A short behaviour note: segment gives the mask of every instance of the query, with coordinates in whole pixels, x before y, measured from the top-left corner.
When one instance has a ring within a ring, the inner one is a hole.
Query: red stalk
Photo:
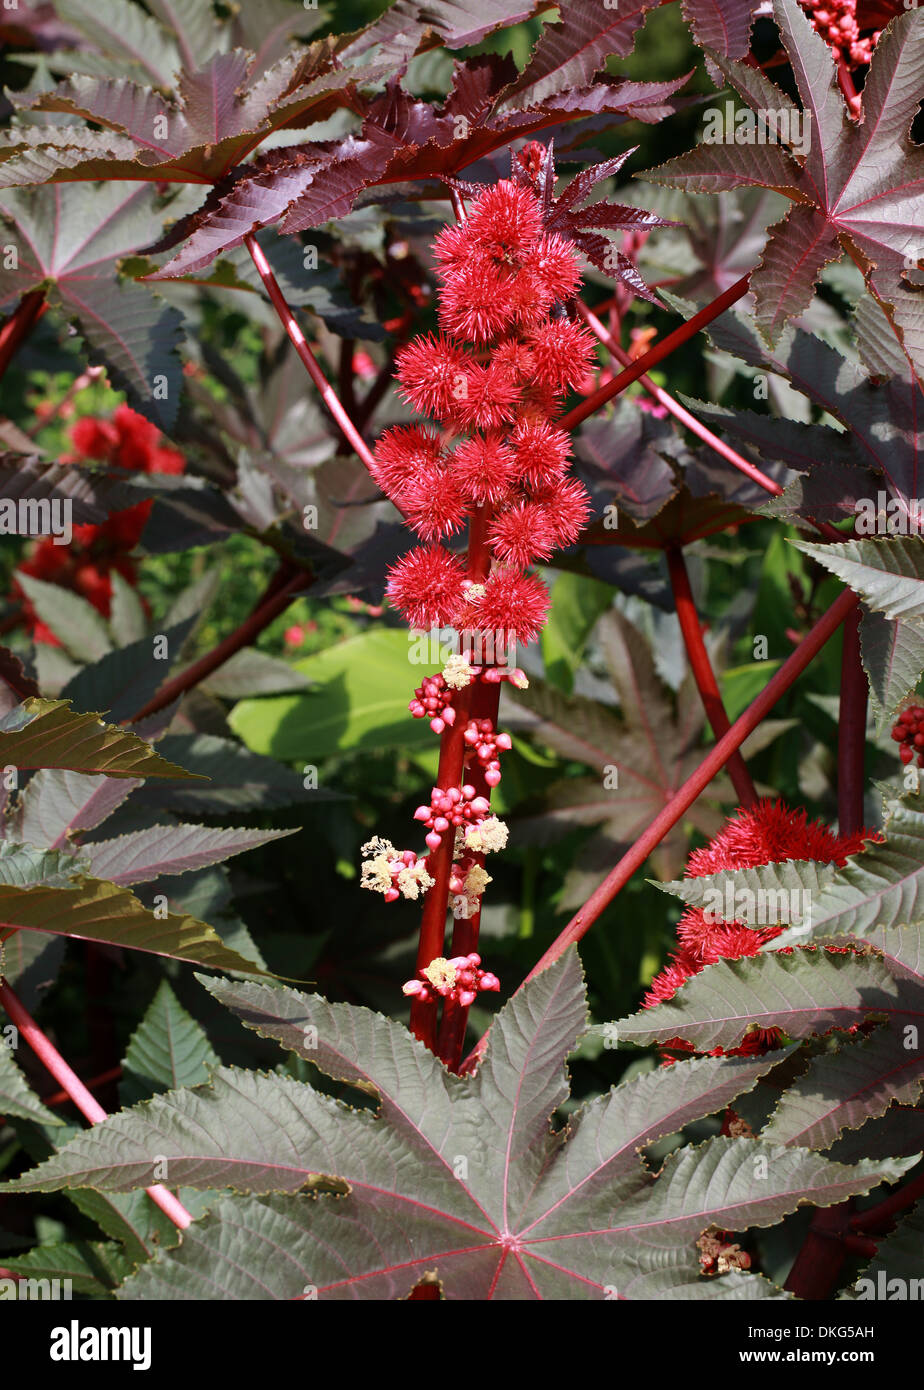
[[[667,550],[667,558],[676,611],[690,664],[710,725],[717,740],[729,732],[730,725],[705,644],[693,597],[682,548],[678,546],[670,546]],[[758,796],[740,751],[735,751],[729,759],[727,769],[742,806],[751,807],[757,804]]]
[[[0,328],[0,378],[4,374],[17,350],[47,307],[44,292],[40,290],[34,290],[24,295],[15,309]]]
[[[600,407],[620,393],[697,334],[699,330],[718,317],[748,292],[749,275],[745,275],[681,326],[668,335],[613,379],[586,398],[583,402],[556,422],[556,427],[568,431],[596,412]]]
[[[444,1002],[437,1047],[438,1054],[450,1070],[457,1071],[461,1061],[469,1009],[450,997]],[[489,718],[497,728],[501,683],[480,682],[474,689],[470,717],[476,719]],[[454,923],[451,945],[451,956],[464,956],[477,951],[480,929],[480,908],[478,913],[470,919],[458,919]],[[485,781],[484,769],[476,762],[469,772],[469,780],[476,790],[476,794],[490,800],[493,788]],[[475,861],[483,867],[485,855],[477,855]]]
[[[886,1229],[891,1226],[898,1215],[924,1197],[924,1173],[921,1173],[897,1191],[873,1207],[853,1215],[850,1219],[850,1227],[856,1231],[878,1231]]]
[[[251,233],[243,238],[273,305],[288,336],[339,429],[368,469],[374,464],[373,455],[338,398],[309,347],[303,333],[286,301],[261,248]]]
[[[454,833],[450,830],[444,834],[439,848],[427,855],[427,869],[434,881],[426,894],[421,924],[416,965],[418,971],[425,969],[431,961],[443,954],[451,872],[454,855]],[[463,737],[477,688],[470,685],[455,693],[452,702],[456,717],[453,724],[445,728],[441,736],[440,758],[436,785],[443,790],[461,785],[466,747]],[[476,507],[469,522],[468,577],[475,582],[483,582],[490,570],[491,556],[487,537],[488,507]],[[415,998],[411,1002],[410,1030],[434,1052],[437,1048],[437,1003],[421,1001]]]
[[[731,755],[757,727],[858,603],[857,595],[846,589],[814,626],[761,693],[708,754],[701,764],[599,886],[558,936],[526,978],[525,983],[553,963],[571,945],[579,941],[654,849],[685,813],[717,773],[725,766]],[[487,1044],[488,1030],[459,1069],[466,1072],[474,1066]]]
[[[99,1123],[107,1118],[107,1114],[39,1027],[7,983],[3,980],[0,984],[0,1004],[38,1058],[55,1079],[91,1125]],[[192,1223],[193,1217],[170,1191],[159,1183],[145,1189],[152,1200],[179,1229],[184,1229]]]
[[[639,379],[640,383],[648,393],[672,414],[676,419],[733,466],[772,495],[777,496],[783,492],[782,487],[726,444],[644,373]],[[633,360],[629,353],[623,348],[591,310],[578,300],[576,308],[579,315],[613,356],[626,367],[631,367]]]
[[[299,591],[310,584],[312,577],[300,569],[279,588],[277,573],[270,582],[267,592],[257,608],[231,633],[211,650],[163,686],[127,723],[136,723],[165,708],[182,695],[204,680],[235,653],[251,643],[277,616],[287,608]]]

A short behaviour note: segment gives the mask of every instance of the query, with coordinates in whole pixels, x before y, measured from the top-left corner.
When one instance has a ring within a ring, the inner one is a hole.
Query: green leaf
[[[48,886],[61,886],[89,869],[89,861],[86,852],[67,853],[57,850],[40,850],[29,844],[18,844],[10,840],[0,841],[0,884],[17,887],[44,884]]]
[[[19,573],[17,577],[39,620],[47,625],[62,644],[69,655],[80,662],[97,662],[113,649],[105,620],[86,599],[68,589]]]
[[[79,712],[105,710],[114,721],[129,719],[146,705],[168,677],[196,620],[191,616],[183,623],[143,637],[127,646],[116,648],[91,665],[85,667],[67,683],[61,693]]]
[[[786,1088],[769,1123],[760,1131],[763,1139],[815,1149],[828,1149],[845,1129],[858,1129],[871,1118],[883,1115],[893,1102],[914,1106],[919,1098],[924,1081],[924,1070],[919,1049],[906,1046],[907,1038],[901,1030],[889,1026],[877,1028],[871,1036],[844,1040],[838,1051],[812,1058],[805,1072]]]
[[[11,765],[20,769],[57,768],[89,773],[103,773],[108,777],[125,778],[144,777],[197,778],[201,774],[188,772],[163,758],[138,736],[122,728],[102,724],[94,714],[73,712],[67,702],[29,698],[0,721],[0,765]]]
[[[891,802],[886,807],[885,843],[870,843],[862,853],[855,855],[823,885],[812,903],[812,937],[848,935],[867,938],[873,930],[904,924],[918,923],[924,920],[924,814],[901,802]],[[784,934],[774,945],[789,945],[789,937]]]
[[[924,618],[924,539],[914,536],[856,540],[821,546],[802,541],[792,541],[804,552],[811,555],[858,593],[873,611],[883,613],[885,618],[911,620]]]
[[[338,798],[336,793],[323,789],[307,790],[302,776],[271,758],[253,752],[233,740],[206,734],[168,735],[158,745],[163,755],[182,761],[202,782],[147,784],[138,794],[138,802],[168,806],[173,810],[203,814],[227,809],[237,811],[275,807],[310,801],[320,802]]]
[[[80,831],[91,831],[108,818],[142,783],[142,779],[119,778],[91,775],[60,769],[41,769],[34,774],[20,793],[7,823],[8,837],[56,850],[69,844],[71,836]]]
[[[47,1281],[60,1281],[59,1286],[79,1297],[105,1297],[133,1271],[133,1263],[115,1242],[79,1242],[41,1245],[20,1256],[4,1256],[4,1269],[23,1277],[36,1291],[48,1287],[49,1293],[37,1292],[35,1297],[51,1297],[55,1284]]]
[[[63,1123],[37,1099],[15,1061],[4,1030],[0,1030],[0,1115],[9,1118],[19,1118],[49,1125],[58,1125]]]
[[[646,1046],[681,1036],[701,1052],[717,1047],[735,1048],[748,1028],[778,1028],[791,1037],[800,1038],[862,1022],[870,1015],[884,1015],[887,1019],[918,1024],[921,1001],[910,988],[903,987],[880,958],[814,951],[795,952],[793,956],[771,953],[752,958],[719,961],[686,980],[672,998],[618,1023],[619,1039]]]
[[[128,583],[118,571],[114,569],[110,571],[112,589],[109,624],[112,635],[119,647],[127,647],[143,638],[147,630],[147,620],[140,596],[134,586]]]
[[[860,631],[862,658],[877,716],[877,727],[881,733],[893,722],[898,709],[908,694],[915,690],[924,672],[924,624],[914,620],[890,620],[881,613],[864,610],[861,618]]]
[[[167,982],[163,980],[141,1023],[131,1038],[123,1060],[120,1099],[125,1107],[154,1094],[184,1086],[193,1086],[208,1081],[212,1070],[220,1065],[220,1059],[212,1048],[203,1029],[181,1005]]]
[[[254,751],[283,759],[296,759],[314,762],[335,752],[415,747],[435,739],[426,720],[412,720],[408,713],[408,704],[423,675],[433,670],[433,662],[414,665],[414,640],[403,630],[373,629],[296,663],[295,668],[318,687],[312,693],[241,702],[232,710],[229,720],[232,728]]]
[[[589,637],[599,616],[612,604],[613,592],[611,587],[588,577],[562,571],[555,580],[552,607],[540,640],[547,678],[566,693],[570,693]]]
[[[268,1200],[231,1199],[123,1286],[120,1297],[159,1297],[168,1282],[172,1297],[201,1298],[204,1275],[229,1298],[390,1298],[406,1296],[423,1272],[435,1270],[450,1298],[532,1299],[673,1296],[780,1298],[781,1292],[760,1277],[703,1282],[694,1240],[705,1227],[769,1225],[804,1202],[833,1204],[904,1172],[908,1161],[838,1165],[810,1152],[742,1139],[715,1139],[673,1155],[658,1176],[639,1159],[638,1147],[736,1096],[774,1067],[778,1058],[706,1058],[632,1080],[577,1112],[563,1129],[550,1128],[551,1115],[567,1098],[566,1058],[584,1024],[586,1005],[577,955],[573,949],[523,987],[495,1018],[487,1051],[475,1076],[450,1074],[403,1026],[350,1005],[332,1005],[310,996],[235,986],[225,998],[248,1025],[269,1033],[379,1104],[357,1110],[291,1077],[219,1068],[208,1086],[170,1092],[77,1135],[58,1154],[2,1191],[45,1191],[84,1185],[117,1192],[151,1182],[155,1153],[168,1182],[230,1185]],[[323,1173],[349,1188],[344,1196],[303,1195]]]
[[[109,883],[87,878],[76,886],[19,888],[0,884],[0,920],[7,926],[108,943],[190,962],[212,968],[255,973],[255,966],[237,953],[225,947],[214,928],[190,916],[169,914],[160,917],[148,909],[128,890]]]
[[[82,850],[94,877],[123,885],[149,881],[164,875],[182,874],[204,868],[250,849],[298,833],[298,828],[278,830],[214,827],[181,823],[173,825],[155,825],[108,840],[96,840]]]
[[[290,663],[253,648],[239,651],[227,661],[210,677],[200,684],[200,688],[221,698],[238,700],[246,696],[278,694],[305,690],[311,685],[306,676]]]

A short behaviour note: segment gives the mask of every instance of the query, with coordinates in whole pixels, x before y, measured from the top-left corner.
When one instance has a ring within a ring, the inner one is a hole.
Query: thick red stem
[[[611,381],[594,392],[579,405],[556,422],[556,428],[569,431],[596,412],[600,407],[620,393],[697,334],[701,329],[718,317],[748,292],[749,274],[742,277],[708,305],[663,339]]]
[[[730,725],[705,644],[691,588],[682,548],[678,546],[670,546],[667,550],[667,559],[676,610],[690,665],[711,727],[716,738],[721,738],[729,731]],[[751,807],[757,804],[758,796],[749,772],[739,750],[729,758],[727,769],[742,806]]]
[[[34,1020],[5,980],[0,982],[0,1004],[38,1058],[59,1084],[92,1126],[108,1118],[106,1112],[76,1075]],[[159,1183],[145,1189],[152,1200],[180,1230],[184,1229],[192,1223],[193,1218],[173,1194]]]
[[[873,1207],[853,1215],[850,1220],[850,1227],[856,1231],[871,1231],[878,1232],[891,1226],[897,1216],[924,1198],[924,1173],[921,1173],[897,1191]]]
[[[444,1004],[438,1039],[438,1054],[450,1070],[457,1071],[461,1061],[469,1011],[469,1007],[449,998]],[[490,718],[496,730],[497,724],[501,684],[480,681],[474,689],[470,717],[474,719]],[[480,929],[480,910],[470,919],[459,919],[454,922],[451,946],[451,956],[464,956],[477,951]],[[489,802],[493,788],[485,781],[484,768],[476,761],[468,773],[468,779],[475,788],[477,796],[484,796]],[[476,862],[483,866],[485,855],[476,855]]]
[[[571,945],[579,941],[660,842],[680,819],[719,771],[724,767],[731,755],[758,726],[859,602],[856,595],[846,589],[810,631],[761,693],[723,736],[699,766],[566,926],[527,977],[525,983],[553,963]],[[469,1071],[484,1050],[489,1036],[487,1031],[460,1070]]]
[[[426,968],[433,959],[443,954],[451,872],[454,855],[454,832],[450,829],[444,834],[439,848],[427,856],[427,869],[435,883],[427,891],[421,923],[417,960],[418,971]],[[470,684],[454,695],[455,722],[442,733],[439,765],[436,785],[443,790],[461,786],[466,746],[463,735],[471,713],[476,687]],[[481,506],[474,509],[469,521],[468,578],[479,583],[485,580],[490,569],[491,555],[487,537],[489,508]],[[433,1051],[437,1050],[437,1003],[413,998],[410,1012],[410,1030]]]

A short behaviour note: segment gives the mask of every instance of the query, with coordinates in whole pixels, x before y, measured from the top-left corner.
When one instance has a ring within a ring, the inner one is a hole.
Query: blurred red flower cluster
[[[39,539],[17,572],[72,590],[87,599],[104,617],[110,614],[113,570],[133,585],[138,574],[130,553],[139,541],[154,502],[147,499],[134,506],[111,514],[104,523],[75,525],[71,542],[63,547],[50,536]],[[183,474],[186,461],[180,452],[162,445],[158,428],[124,404],[109,419],[86,416],[74,423],[69,435],[75,452],[62,456],[61,463],[77,463],[90,460],[99,461],[127,471],[167,474]],[[23,618],[37,642],[60,645],[52,632],[37,617],[29,600],[24,601]],[[25,599],[20,586],[14,583],[14,596]]]

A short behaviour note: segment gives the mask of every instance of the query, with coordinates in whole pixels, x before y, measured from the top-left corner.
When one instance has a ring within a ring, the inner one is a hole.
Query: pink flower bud
[[[441,835],[431,830],[425,838],[425,842],[432,851],[438,849],[441,843]]]
[[[490,972],[483,972],[479,982],[479,989],[483,991],[488,991],[497,992],[500,988],[500,983],[498,977]]]
[[[430,723],[431,730],[438,735],[442,734],[446,724],[442,718],[437,717],[432,719]]]
[[[495,743],[496,747],[504,751],[509,751],[512,747],[512,741],[510,735],[506,733],[501,733],[496,736]]]
[[[468,1007],[475,1002],[476,994],[470,990],[460,990],[458,996],[459,1004],[464,1007]]]
[[[493,787],[497,786],[501,780],[501,773],[499,769],[494,768],[490,768],[484,773],[485,781],[489,787]]]
[[[414,813],[414,819],[418,821],[426,822],[430,820],[431,816],[431,808],[428,806],[419,806]]]

